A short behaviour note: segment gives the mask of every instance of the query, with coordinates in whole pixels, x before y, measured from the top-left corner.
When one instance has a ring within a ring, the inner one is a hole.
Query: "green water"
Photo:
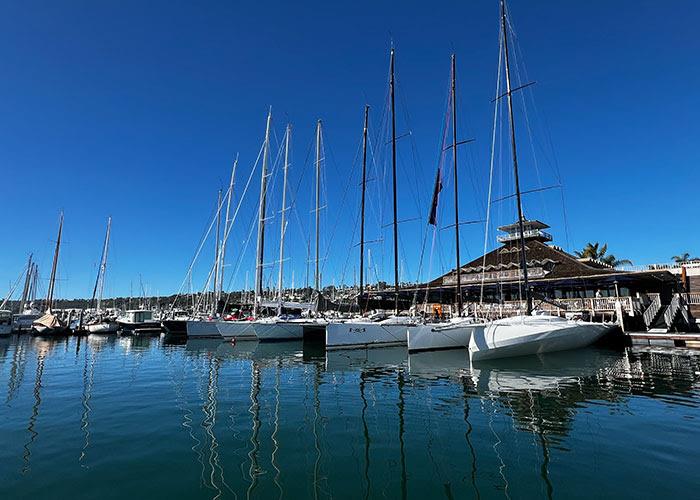
[[[159,338],[124,338],[110,336],[50,341],[23,336],[0,340],[0,498],[523,498],[668,498],[694,496],[700,486],[700,355],[681,350],[613,351],[591,349],[470,367],[464,350],[407,356],[405,348],[327,353],[298,343],[263,344],[198,341],[174,346]]]

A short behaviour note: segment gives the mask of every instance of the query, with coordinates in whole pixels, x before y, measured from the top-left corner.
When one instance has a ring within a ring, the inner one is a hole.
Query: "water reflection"
[[[600,451],[609,446],[616,450],[631,443],[643,450],[662,438],[648,435],[649,424],[676,448],[654,458],[653,466],[665,463],[666,471],[685,471],[699,453],[691,445],[700,435],[691,423],[700,417],[700,356],[688,351],[651,349],[618,351],[592,349],[470,365],[466,351],[445,351],[407,355],[405,348],[323,352],[302,343],[261,344],[256,342],[231,343],[208,340],[173,341],[166,339],[91,335],[83,339],[51,340],[19,337],[8,340],[0,365],[7,389],[0,430],[9,437],[0,457],[3,464],[20,461],[19,475],[9,477],[8,487],[27,485],[22,478],[40,473],[43,477],[81,467],[86,475],[103,474],[110,462],[136,466],[132,447],[114,445],[141,439],[150,425],[157,434],[148,457],[163,457],[175,473],[151,468],[149,474],[159,489],[147,494],[179,494],[206,498],[397,497],[440,495],[449,498],[582,496],[587,467],[577,467],[581,457],[594,457],[595,471],[619,469],[615,452]],[[60,418],[76,431],[41,432],[38,424]],[[118,425],[121,430],[115,441],[94,440]],[[624,492],[611,477],[612,485],[605,493]],[[621,421],[642,421],[638,431]],[[34,384],[23,382],[34,367]],[[672,438],[681,426],[684,439]],[[611,428],[623,429],[626,434],[604,431]],[[679,483],[668,480],[664,489]]]

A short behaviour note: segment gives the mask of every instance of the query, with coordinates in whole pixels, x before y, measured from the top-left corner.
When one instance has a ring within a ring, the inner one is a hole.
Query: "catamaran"
[[[58,235],[55,247],[52,268],[46,302],[46,313],[32,323],[32,333],[37,335],[50,336],[64,335],[69,333],[69,322],[64,321],[52,312],[53,299],[55,287],[56,275],[61,242],[63,222],[63,214],[61,211],[59,222],[59,226]]]
[[[510,128],[511,151],[518,215],[520,254],[520,267],[522,274],[523,293],[526,300],[526,314],[492,321],[473,331],[469,346],[469,357],[473,361],[536,354],[580,348],[596,342],[611,329],[611,325],[563,318],[533,312],[532,292],[529,288],[525,239],[524,219],[519,180],[515,126],[513,109],[509,57],[507,12],[505,0],[501,0],[500,6],[502,50],[505,67],[505,77],[506,91],[503,96],[497,96],[496,102],[501,97],[507,98],[508,116]]]
[[[408,332],[417,326],[416,318],[399,314],[399,264],[398,241],[397,193],[396,132],[395,97],[395,87],[394,68],[395,56],[393,46],[390,55],[390,92],[392,148],[393,203],[394,284],[395,300],[394,315],[375,321],[364,319],[357,319],[344,322],[329,322],[326,328],[326,349],[342,349],[406,345]],[[365,117],[365,123],[364,142],[366,151],[367,111]],[[366,167],[366,154],[363,154],[363,173]],[[364,216],[360,224],[364,225]],[[360,289],[360,298],[364,290]]]

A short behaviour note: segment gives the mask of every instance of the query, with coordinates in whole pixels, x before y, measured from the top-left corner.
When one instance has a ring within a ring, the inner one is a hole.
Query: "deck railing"
[[[619,301],[623,311],[630,315],[634,315],[636,310],[640,310],[641,306],[637,308],[635,302],[639,299],[629,297],[602,297],[590,298],[556,299],[555,302],[565,307],[560,307],[554,304],[545,302],[536,302],[537,309],[553,313],[578,312],[586,311],[594,313],[611,313],[616,311],[616,305]],[[500,304],[473,304],[469,307],[479,314],[494,314],[502,316],[512,315],[526,310],[526,305],[524,301],[508,301]]]
[[[687,303],[691,305],[700,305],[700,292],[691,292],[689,293],[684,293]]]

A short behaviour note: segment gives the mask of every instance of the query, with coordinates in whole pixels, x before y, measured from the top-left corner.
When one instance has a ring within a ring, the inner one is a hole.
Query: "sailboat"
[[[267,193],[268,167],[270,144],[270,131],[272,114],[270,109],[267,118],[262,161],[258,215],[257,248],[256,259],[255,294],[253,306],[253,320],[223,320],[216,323],[219,332],[226,340],[237,339],[253,339],[257,338],[254,328],[254,324],[258,319],[258,315],[262,299],[264,242],[265,230]]]
[[[506,2],[501,0],[501,23],[506,89],[505,95],[507,102],[510,128],[511,150],[518,214],[520,253],[520,266],[523,277],[523,291],[526,301],[526,314],[497,320],[484,325],[474,330],[469,345],[469,356],[472,361],[536,354],[580,348],[593,344],[611,329],[611,325],[563,318],[533,312],[532,301],[532,293],[529,286],[528,278],[524,222],[518,168],[515,127],[513,111],[509,57]]]
[[[24,330],[30,330],[33,322],[41,317],[42,313],[35,306],[36,287],[38,279],[38,269],[36,264],[33,260],[33,254],[29,254],[25,277],[25,281],[22,295],[20,301],[19,313],[13,316],[12,330],[15,332],[20,332]]]
[[[253,323],[253,328],[258,339],[262,341],[298,340],[304,338],[305,332],[315,329],[324,330],[326,321],[322,318],[301,317],[297,314],[285,314],[284,310],[293,310],[310,312],[314,304],[288,303],[283,301],[283,283],[284,243],[286,231],[286,212],[288,208],[286,204],[287,177],[289,162],[289,143],[292,127],[288,125],[285,136],[285,148],[280,235],[279,263],[278,272],[278,291],[277,314],[272,317],[259,319]],[[320,193],[321,134],[322,122],[318,120],[316,130],[316,206],[315,210],[316,218],[316,254],[315,291],[318,300],[320,296],[319,249],[320,227],[319,223]]]
[[[399,315],[399,268],[398,239],[397,196],[396,131],[394,63],[395,57],[393,46],[390,55],[390,93],[392,141],[393,209],[394,276],[395,306],[394,314],[388,317],[379,316],[376,321],[361,319],[350,320],[346,322],[329,322],[326,328],[326,349],[344,349],[406,345],[408,332],[418,324],[415,318]]]
[[[87,322],[86,328],[88,332],[96,334],[101,333],[116,333],[118,329],[118,325],[116,318],[108,316],[102,309],[102,302],[104,287],[111,230],[111,225],[112,219],[108,216],[105,238],[102,251],[101,260],[91,300],[91,306],[96,316]]]
[[[56,242],[50,279],[46,303],[46,313],[41,317],[33,322],[31,331],[33,334],[49,336],[62,335],[69,333],[69,329],[68,324],[57,316],[53,314],[52,308],[59,254],[61,241],[64,215],[61,211],[59,222],[58,236]]]
[[[452,320],[445,322],[420,324],[408,332],[408,352],[449,349],[467,348],[473,332],[477,325],[476,319],[469,317],[463,317],[463,301],[460,274],[460,255],[458,187],[457,148],[456,75],[456,58],[453,53],[451,60],[451,94],[450,98],[452,115],[452,143],[455,216],[454,220],[455,234],[457,279],[456,284],[457,314]],[[438,168],[430,219],[429,223],[437,224],[436,214],[437,206],[437,198],[441,189],[441,164]],[[462,144],[472,141],[461,141]]]

